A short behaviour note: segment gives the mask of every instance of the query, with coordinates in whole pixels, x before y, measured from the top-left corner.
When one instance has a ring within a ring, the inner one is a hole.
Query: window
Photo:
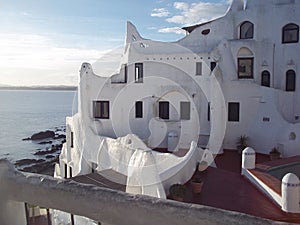
[[[238,58],[238,78],[253,78],[253,58]]]
[[[240,27],[240,39],[249,39],[253,38],[254,29],[254,25],[251,22],[247,21],[245,22],[243,22]]]
[[[190,102],[180,102],[180,119],[183,120],[190,120]]]
[[[159,118],[164,119],[169,119],[169,102],[163,101],[161,102],[159,102]]]
[[[143,81],[143,63],[135,63],[135,82],[138,83],[142,83]]]
[[[287,24],[287,25],[283,27],[282,32],[282,43],[297,43],[299,40],[299,26],[291,23],[292,24]]]
[[[201,34],[204,35],[208,35],[210,33],[210,29],[206,29],[202,31]]]
[[[124,66],[124,83],[127,83],[128,73],[128,68],[127,64],[122,65]]]
[[[74,134],[72,131],[70,134],[70,147],[73,148],[74,146]]]
[[[266,71],[266,70],[262,72],[261,77],[261,86],[270,87],[270,75],[269,71]]]
[[[207,116],[207,120],[210,121],[210,102],[208,102]]]
[[[68,165],[66,164],[64,164],[64,178],[68,178]]]
[[[228,121],[237,122],[239,121],[239,103],[230,102],[232,103],[228,103]]]
[[[107,119],[109,119],[109,101],[93,101],[93,110],[94,118]]]
[[[138,118],[143,118],[143,102],[141,101],[137,101],[135,104],[135,117]]]
[[[202,75],[202,62],[196,62],[196,75]]]
[[[295,91],[296,85],[296,75],[294,70],[288,70],[286,73],[286,91],[292,92]]]
[[[216,66],[216,62],[210,62],[210,68],[212,72]]]

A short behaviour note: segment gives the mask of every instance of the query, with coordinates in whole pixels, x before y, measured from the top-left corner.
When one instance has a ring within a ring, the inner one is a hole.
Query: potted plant
[[[269,152],[270,158],[270,160],[274,160],[279,159],[281,154],[277,148],[275,147]]]
[[[186,187],[184,185],[180,184],[173,184],[170,188],[169,190],[170,194],[170,196],[173,200],[180,201],[182,202],[184,198],[186,191]]]
[[[195,194],[200,194],[202,190],[203,182],[200,178],[196,177],[193,179],[192,178],[191,185],[192,189]]]
[[[237,144],[238,153],[242,154],[241,153],[246,147],[248,147],[248,137],[245,135],[241,135],[238,139],[236,144]]]
[[[198,171],[202,172],[203,171],[207,169],[208,165],[209,164],[205,161],[201,161],[198,165]]]

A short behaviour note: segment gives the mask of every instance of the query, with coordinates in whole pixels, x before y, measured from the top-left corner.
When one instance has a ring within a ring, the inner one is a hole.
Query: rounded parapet
[[[300,183],[299,179],[296,175],[292,173],[289,173],[285,175],[282,180],[282,187],[281,185],[282,191],[282,210],[286,212],[295,213],[300,213],[300,207],[299,203],[300,199],[299,193]]]
[[[256,158],[256,154],[254,150],[252,148],[249,147],[245,148],[242,152],[242,169],[255,169]]]

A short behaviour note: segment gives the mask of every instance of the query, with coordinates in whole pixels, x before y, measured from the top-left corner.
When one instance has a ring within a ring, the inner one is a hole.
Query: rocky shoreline
[[[31,137],[23,138],[22,141],[30,141],[35,142],[41,146],[41,148],[37,149],[35,153],[33,153],[34,158],[28,159],[22,159],[15,162],[15,165],[18,170],[25,172],[38,173],[53,176],[55,163],[58,163],[59,159],[59,155],[61,151],[63,145],[66,141],[65,126],[55,127],[54,130],[48,130],[39,132],[32,135]]]

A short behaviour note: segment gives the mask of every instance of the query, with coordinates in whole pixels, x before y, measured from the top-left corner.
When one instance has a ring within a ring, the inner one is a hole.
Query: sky
[[[0,0],[0,85],[15,85],[20,86],[43,85],[77,85],[79,68],[83,62],[92,62],[101,61],[101,57],[111,51],[123,47],[125,38],[126,21],[130,21],[135,25],[142,36],[148,39],[163,41],[175,41],[183,37],[185,33],[180,27],[200,23],[223,15],[230,4],[231,0],[204,0],[198,1],[194,0],[180,1],[158,0],[30,0]]]

